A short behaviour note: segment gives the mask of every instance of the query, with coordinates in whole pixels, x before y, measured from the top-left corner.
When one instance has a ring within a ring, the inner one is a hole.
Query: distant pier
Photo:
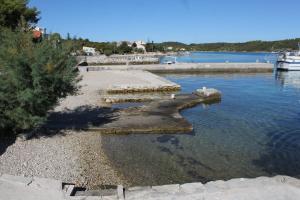
[[[89,71],[114,70],[144,70],[157,73],[260,73],[273,72],[274,68],[274,64],[268,63],[177,63],[173,64],[156,64],[134,65],[108,65],[90,66],[86,66],[86,69]]]

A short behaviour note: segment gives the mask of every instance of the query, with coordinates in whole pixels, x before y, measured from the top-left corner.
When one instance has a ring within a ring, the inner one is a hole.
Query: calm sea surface
[[[191,54],[187,55],[177,56],[177,62],[194,63],[198,63],[215,62],[219,63],[224,62],[268,62],[274,63],[276,61],[277,55],[278,54],[266,53],[250,53],[230,52],[192,52]],[[160,61],[163,62],[167,60],[173,59],[169,57],[165,57]]]
[[[222,101],[216,104],[208,105],[200,105],[183,111],[180,113],[193,124],[194,131],[188,134],[136,134],[115,136],[111,135],[103,135],[103,142],[104,149],[114,167],[120,172],[134,185],[153,185],[199,181],[206,182],[212,180],[245,177],[270,176],[279,174],[300,177],[300,72],[283,72],[271,74],[243,74],[211,75],[165,75],[166,78],[181,85],[183,94],[204,86],[216,88],[222,92]]]

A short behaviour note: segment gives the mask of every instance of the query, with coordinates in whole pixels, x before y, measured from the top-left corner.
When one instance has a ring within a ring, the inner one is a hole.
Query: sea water
[[[113,166],[128,179],[131,185],[153,185],[179,183],[199,181],[204,182],[221,179],[226,180],[233,178],[244,177],[249,178],[261,176],[286,175],[300,178],[300,72],[278,72],[262,74],[225,74],[165,75],[166,78],[181,85],[183,93],[189,93],[204,86],[219,89],[222,93],[222,99],[220,103],[208,105],[201,104],[192,108],[184,110],[180,113],[193,125],[194,129],[191,133],[161,134],[103,135],[103,142],[104,150]]]

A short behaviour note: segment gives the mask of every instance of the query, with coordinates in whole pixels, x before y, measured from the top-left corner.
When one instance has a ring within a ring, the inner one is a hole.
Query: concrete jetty
[[[81,74],[83,78],[87,81],[86,84],[92,85],[96,87],[100,91],[104,91],[108,93],[126,93],[143,92],[166,91],[173,91],[180,90],[180,85],[172,82],[164,78],[149,72],[140,70],[103,70],[99,71],[95,71],[83,73]]]
[[[274,65],[270,63],[176,63],[174,64],[160,64],[138,65],[118,65],[110,66],[112,65],[92,66],[87,66],[88,70],[90,71],[113,70],[145,70],[150,72],[161,73],[251,73],[272,72],[274,68]]]
[[[253,179],[238,178],[227,181],[214,181],[203,184],[199,182],[192,183],[142,187],[135,187],[125,188],[121,185],[115,187],[110,189],[105,189],[92,191],[84,190],[78,190],[74,184],[67,184],[57,180],[33,177],[29,177],[13,176],[5,174],[0,177],[0,200],[75,200],[149,200],[180,200],[178,199],[193,200],[199,199],[206,200],[254,200],[298,200],[300,196],[300,180],[298,179],[286,176],[264,177],[260,177]]]
[[[88,65],[117,65],[130,63],[131,64],[155,64],[159,63],[159,55],[151,54],[130,54],[128,55],[114,55],[108,56],[104,55],[88,56],[77,56],[77,60],[79,64],[88,63]]]

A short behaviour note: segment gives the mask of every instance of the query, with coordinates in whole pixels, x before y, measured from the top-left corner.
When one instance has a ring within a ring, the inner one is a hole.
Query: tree
[[[137,48],[136,52],[139,53],[145,53],[144,49],[140,48]]]
[[[135,42],[132,44],[132,48],[137,48],[137,44]]]
[[[67,33],[67,38],[65,39],[70,40],[71,40],[71,38],[70,33]]]
[[[58,33],[52,33],[50,36],[52,40],[61,40],[61,35]]]
[[[59,98],[65,97],[69,94],[75,93],[77,88],[76,84],[78,80],[75,66],[76,62],[74,57],[70,56],[71,49],[65,46],[59,45],[53,45],[53,37],[48,40],[44,40],[39,43],[32,42],[32,34],[20,31],[2,30],[0,33],[0,119],[0,130],[13,130],[13,132],[20,130],[27,130],[35,127],[43,123],[47,116],[47,112],[57,104]]]
[[[145,47],[147,52],[153,52],[154,50],[154,44],[152,43],[146,43]]]
[[[103,53],[107,56],[109,56],[113,54],[113,51],[110,49],[105,49]]]
[[[39,19],[38,17],[39,13],[36,8],[30,8],[27,6],[28,2],[28,0],[0,0],[0,26],[2,27],[6,27],[14,30],[15,29],[17,28],[21,21],[22,21],[26,24],[23,24],[24,26],[29,27],[33,24],[37,23]]]
[[[128,46],[127,42],[123,41],[125,42],[122,42],[120,46],[118,48],[118,52],[121,54],[127,53],[131,53],[132,51],[132,47]]]

